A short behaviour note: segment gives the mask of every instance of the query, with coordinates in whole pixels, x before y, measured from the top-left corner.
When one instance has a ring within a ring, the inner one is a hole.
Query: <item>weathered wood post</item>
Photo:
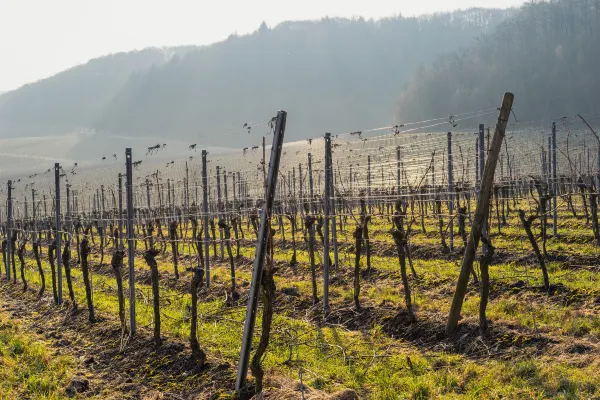
[[[250,289],[241,348],[239,365],[236,382],[235,389],[240,390],[245,386],[256,317],[256,313],[261,285],[265,257],[270,227],[270,214],[274,200],[284,135],[287,115],[286,111],[279,111],[278,114],[275,127],[267,180],[267,192],[266,203],[262,210],[259,232],[253,268],[252,280]]]
[[[464,254],[460,273],[448,318],[446,329],[446,334],[451,335],[456,331],[467,287],[470,272],[472,268],[476,250],[482,235],[484,221],[489,209],[489,202],[494,176],[496,166],[501,147],[505,134],[506,125],[509,118],[514,98],[514,94],[506,92],[504,96],[487,162],[483,170],[480,196],[478,198],[472,226],[467,245]],[[480,133],[484,131],[480,125]]]

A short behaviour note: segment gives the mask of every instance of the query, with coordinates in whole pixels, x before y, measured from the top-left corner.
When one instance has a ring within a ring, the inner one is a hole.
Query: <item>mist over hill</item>
[[[386,125],[393,121],[399,92],[419,66],[428,64],[441,54],[472,44],[474,40],[495,27],[515,10],[472,9],[412,18],[394,17],[376,21],[325,18],[317,21],[284,22],[270,29],[264,24],[254,33],[242,36],[232,35],[226,40],[209,46],[168,49],[150,49],[101,57],[48,78],[22,87],[0,97],[0,137],[13,137],[55,135],[83,131],[94,131],[71,150],[73,156],[82,157],[91,151],[111,153],[124,147],[114,137],[144,138],[163,137],[193,143],[206,141],[215,146],[241,147],[256,143],[262,132],[256,128],[248,135],[242,128],[243,123],[271,118],[279,108],[289,111],[287,141],[320,135],[327,131],[338,132]],[[241,135],[235,135],[235,143],[219,134],[239,129]]]
[[[169,135],[193,141],[210,140],[221,146],[227,143],[219,140],[219,134],[237,125],[242,133],[243,123],[271,117],[279,108],[289,111],[287,139],[293,140],[320,135],[327,131],[340,132],[384,125],[392,122],[399,91],[418,66],[433,60],[440,54],[470,43],[505,18],[507,11],[473,9],[418,18],[390,18],[377,21],[334,19],[283,23],[271,29],[263,25],[251,35],[231,37],[227,40],[172,59],[168,64],[151,68],[143,74],[132,77],[108,106],[96,126],[101,131],[132,135]],[[236,138],[236,146],[255,144],[257,139],[251,135],[241,135]]]
[[[21,87],[0,96],[0,137],[26,137],[69,134],[84,129],[91,129],[108,104],[132,76],[142,72],[151,65],[161,65],[177,54],[185,54],[189,47],[163,49],[152,48],[124,53],[119,53],[93,59],[85,64],[74,67],[48,78]]]
[[[429,66],[418,70],[413,78],[401,95],[397,111],[398,120],[419,120],[470,111],[497,107],[505,90],[515,93],[514,112],[524,120],[557,119],[564,115],[585,114],[597,114],[600,110],[600,77],[598,70],[600,63],[600,0],[563,0],[559,1],[528,3],[489,33],[479,38],[472,46],[441,56]]]

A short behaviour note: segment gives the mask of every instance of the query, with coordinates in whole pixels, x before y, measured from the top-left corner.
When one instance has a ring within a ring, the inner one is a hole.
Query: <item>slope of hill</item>
[[[441,53],[472,42],[474,38],[496,25],[511,11],[473,9],[418,18],[392,18],[375,21],[335,19],[283,23],[270,30],[264,24],[255,33],[245,36],[233,36],[225,41],[189,53],[183,57],[173,58],[167,65],[150,68],[146,73],[133,76],[110,104],[96,126],[100,132],[137,136],[142,135],[174,135],[179,139],[206,140],[215,145],[228,145],[218,134],[235,126],[241,127],[245,122],[268,118],[281,108],[290,112],[287,139],[292,140],[320,135],[329,130],[336,132],[388,124],[393,118],[398,91],[419,65],[432,60]],[[256,137],[240,135],[237,147],[256,142]]]
[[[600,59],[600,0],[562,0],[558,1],[530,3],[524,6],[513,16],[501,24],[491,33],[483,36],[472,47],[440,57],[428,68],[419,70],[400,98],[397,114],[398,120],[420,120],[468,111],[485,109],[497,106],[503,92],[512,90],[516,97],[515,114],[525,120],[556,118],[577,113],[597,113],[600,109],[600,99],[596,94],[600,89],[600,77],[597,72]]]
[[[115,54],[94,59],[83,65],[77,66],[50,77],[3,94],[0,98],[0,136],[34,136],[70,133],[80,129],[91,128],[106,105],[116,94],[133,74],[140,73],[151,65],[164,63],[174,54],[182,54],[190,48],[165,49],[151,48],[140,51]]]

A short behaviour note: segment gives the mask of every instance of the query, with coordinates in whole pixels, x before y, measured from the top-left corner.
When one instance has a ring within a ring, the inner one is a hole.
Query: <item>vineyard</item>
[[[592,127],[598,115],[569,116],[550,121],[520,121],[512,114],[512,95],[506,93],[501,107],[411,123],[323,135],[301,142],[283,144],[288,114],[244,124],[222,136],[256,135],[257,146],[214,154],[208,151],[210,140],[170,152],[162,143],[103,157],[99,163],[49,164],[44,159],[27,166],[26,176],[12,176],[0,193],[6,200],[1,208],[3,265],[0,302],[0,374],[17,376],[0,382],[1,398],[55,398],[72,397],[172,399],[209,398],[353,399],[434,398],[595,398],[600,396],[600,300],[598,198],[600,187],[600,140]]]

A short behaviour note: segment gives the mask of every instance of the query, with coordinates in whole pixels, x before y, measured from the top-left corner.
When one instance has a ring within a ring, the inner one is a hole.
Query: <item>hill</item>
[[[497,25],[510,11],[471,9],[416,18],[395,17],[376,21],[337,19],[325,19],[318,21],[284,22],[270,30],[264,23],[253,35],[232,36],[223,42],[192,51],[182,57],[175,57],[168,64],[153,67],[144,73],[132,77],[108,106],[96,125],[97,131],[128,135],[170,135],[185,140],[206,140],[215,145],[231,145],[217,135],[234,127],[242,128],[243,123],[271,117],[279,109],[286,109],[290,114],[286,139],[293,140],[320,135],[329,130],[336,132],[385,125],[393,119],[398,92],[419,65],[432,61],[439,54],[470,43],[482,33]],[[237,146],[255,143],[256,137],[240,135]]]
[[[160,65],[176,54],[183,54],[189,48],[164,49],[152,48],[124,53],[118,53],[90,60],[86,64],[74,67],[49,78],[32,83],[10,92],[4,93],[0,98],[0,137],[19,137],[40,136],[71,133],[78,130],[92,128],[102,111],[133,74],[140,73],[151,65]]]
[[[527,120],[552,119],[577,113],[592,114],[600,111],[600,100],[595,94],[600,90],[600,77],[597,73],[600,57],[600,1],[577,0],[528,3],[488,34],[484,35],[471,46],[440,57],[431,66],[419,70],[401,94],[396,116],[400,121],[425,119],[469,111],[496,107],[503,92],[513,91],[516,99],[515,114]]]

